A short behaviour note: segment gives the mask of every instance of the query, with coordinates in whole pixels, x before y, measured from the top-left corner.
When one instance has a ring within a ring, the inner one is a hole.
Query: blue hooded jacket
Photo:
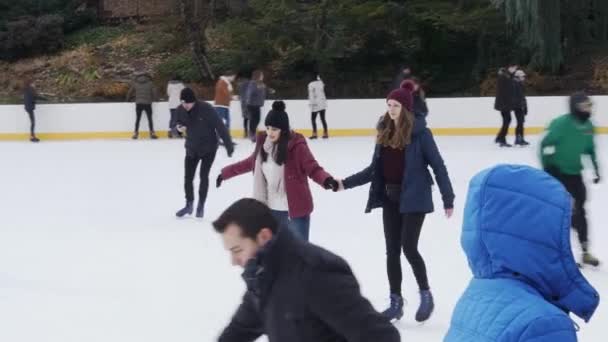
[[[580,273],[572,253],[570,243],[571,197],[561,184],[547,173],[527,166],[511,165],[500,165],[480,172],[471,180],[467,197],[461,241],[474,277],[457,304],[452,317],[451,326],[443,342],[512,342],[516,341],[553,342],[569,342],[577,340],[575,326],[568,315],[571,312],[588,322],[599,304],[599,294]]]
[[[428,129],[424,116],[417,114],[413,125],[411,143],[405,147],[405,161],[404,178],[401,186],[400,213],[431,213],[434,209],[432,198],[432,191],[433,179],[428,169],[429,164],[431,166],[435,175],[442,197],[444,209],[453,209],[454,194],[447,170],[433,137],[432,132]],[[385,197],[385,186],[383,178],[381,156],[382,146],[376,143],[371,164],[362,171],[343,180],[344,188],[348,189],[366,184],[371,182],[368,201],[365,211],[367,213],[376,208],[382,207]]]

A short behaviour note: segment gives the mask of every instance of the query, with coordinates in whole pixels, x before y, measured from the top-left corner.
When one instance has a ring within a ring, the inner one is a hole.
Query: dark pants
[[[177,108],[173,108],[175,109],[170,109],[170,118],[169,127],[170,135],[174,137],[180,135],[181,135],[177,130],[176,128],[177,124]]]
[[[391,294],[401,295],[402,272],[401,265],[401,252],[402,250],[412,269],[420,290],[428,290],[429,288],[426,267],[423,259],[418,250],[418,243],[422,227],[425,217],[425,213],[415,213],[401,214],[399,208],[399,203],[389,200],[385,200],[383,207],[383,220],[386,245],[387,263],[387,271]]]
[[[194,198],[193,181],[198,163],[201,162],[200,171],[199,198],[199,205],[204,205],[207,196],[209,184],[209,177],[210,169],[214,161],[216,155],[216,151],[214,151],[204,155],[201,157],[187,154],[185,158],[185,180],[184,184],[186,199],[189,202],[193,202]]]
[[[36,123],[35,114],[33,109],[27,111],[30,121],[30,133],[31,137],[34,137],[35,135],[35,127]]]
[[[142,112],[145,111],[147,116],[148,123],[150,132],[154,132],[152,117],[152,105],[150,104],[136,104],[136,117],[135,128],[134,132],[139,132],[139,128],[140,122],[142,116]]]
[[[327,134],[327,125],[325,117],[326,111],[324,110],[320,110],[322,111],[312,112],[311,117],[312,124],[313,130],[313,135],[316,135],[317,131],[317,127],[316,122],[317,115],[320,115],[322,126],[323,124],[324,134]]]
[[[586,217],[585,204],[587,195],[585,186],[582,175],[567,175],[553,169],[550,169],[545,171],[547,172],[560,181],[573,198],[573,209],[571,223],[572,228],[577,231],[579,242],[584,246],[588,241],[588,225]]]
[[[255,139],[256,134],[257,132],[257,128],[260,122],[261,118],[261,107],[253,106],[248,106],[249,124],[250,122],[249,131],[249,135],[251,139]]]
[[[511,121],[511,111],[501,111],[502,121],[502,126],[496,138],[496,142],[506,142],[506,138]],[[524,134],[524,129],[525,115],[523,109],[514,110],[517,123],[516,130],[516,137],[520,137],[523,138]]]
[[[293,218],[289,218],[288,211],[283,211],[271,210],[272,214],[279,223],[280,227],[286,227],[297,236],[306,241],[309,241],[310,219],[309,214],[303,217]]]
[[[243,124],[244,130],[243,137],[246,138],[249,136],[249,119],[246,117],[244,117],[243,120]]]

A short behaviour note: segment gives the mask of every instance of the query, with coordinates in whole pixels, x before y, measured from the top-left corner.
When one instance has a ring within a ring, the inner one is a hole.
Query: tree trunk
[[[201,20],[201,17],[210,17],[210,13],[202,14],[209,7],[205,6],[208,2],[204,0],[195,4],[195,0],[180,0],[180,13],[186,31],[187,37],[192,54],[194,63],[202,80],[207,79],[214,80],[215,78],[207,57],[204,42],[204,35],[201,33],[205,31],[209,20]]]

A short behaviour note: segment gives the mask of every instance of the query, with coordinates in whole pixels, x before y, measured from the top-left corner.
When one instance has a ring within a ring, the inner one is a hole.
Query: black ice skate
[[[519,135],[521,136],[517,136],[515,141],[515,145],[522,146],[528,146],[529,144],[528,142],[524,140],[523,136]]]
[[[189,201],[190,202],[187,202],[185,207],[179,210],[176,214],[176,216],[180,218],[188,214],[189,215],[191,215],[193,211],[193,202]]]
[[[395,294],[390,294],[390,307],[382,312],[382,315],[390,321],[395,320],[400,320],[404,314],[403,311],[404,302],[403,298],[399,295]]]

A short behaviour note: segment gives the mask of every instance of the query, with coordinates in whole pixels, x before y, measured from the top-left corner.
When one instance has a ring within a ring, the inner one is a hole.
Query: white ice
[[[234,311],[244,290],[239,269],[232,266],[217,234],[213,232],[210,222],[233,201],[251,194],[252,176],[245,175],[225,183],[219,190],[211,186],[204,220],[174,218],[174,212],[183,205],[183,141],[151,141],[121,141],[43,142],[38,144],[10,142],[0,143],[0,192],[0,342],[119,342],[214,341]],[[441,341],[447,329],[454,305],[470,278],[470,272],[459,242],[464,201],[469,178],[483,168],[502,162],[536,164],[537,137],[529,137],[533,144],[528,148],[499,149],[492,144],[493,137],[436,137],[447,164],[457,197],[455,216],[449,220],[439,211],[427,217],[421,239],[420,248],[425,258],[436,303],[436,312],[426,324],[420,326],[412,319],[418,304],[417,288],[407,262],[403,259],[404,277],[403,290],[408,302],[404,319],[396,324],[404,341]],[[335,194],[311,182],[315,204],[311,222],[311,240],[341,255],[350,263],[360,282],[363,292],[379,311],[387,305],[388,287],[385,271],[384,246],[380,210],[364,215],[368,186]],[[371,159],[374,140],[370,138],[337,138],[310,142],[311,147],[321,165],[337,177],[345,177],[367,166]],[[594,251],[601,260],[608,261],[608,232],[604,223],[608,220],[606,184],[590,185],[588,209]],[[605,341],[608,324],[608,308],[603,302],[589,324],[576,320],[581,328],[580,341]],[[237,151],[231,160],[221,148],[211,173],[212,184],[221,167],[249,155],[253,146],[247,141],[238,141]],[[602,295],[608,295],[608,274],[601,268],[582,271]],[[597,141],[600,160],[607,166],[608,136],[600,136]],[[439,195],[435,188],[435,205],[441,207]]]

